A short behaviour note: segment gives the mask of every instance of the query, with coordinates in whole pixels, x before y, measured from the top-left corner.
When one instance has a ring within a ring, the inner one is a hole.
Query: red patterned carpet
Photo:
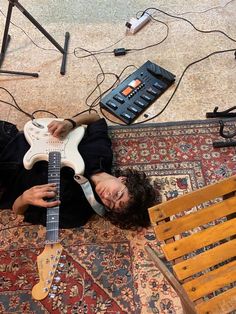
[[[31,296],[31,289],[38,279],[36,263],[36,258],[44,248],[45,231],[43,227],[22,223],[21,218],[12,214],[10,210],[1,210],[0,218],[0,313],[51,313],[116,314],[163,313],[167,314],[182,313],[181,307],[178,299],[150,260],[146,256],[144,248],[145,244],[149,242],[152,246],[159,247],[151,228],[137,232],[120,230],[109,223],[97,217],[82,228],[70,230],[62,230],[60,235],[62,242],[64,267],[60,275],[61,280],[57,285],[57,291],[53,297],[48,297],[42,301],[34,301]],[[110,129],[115,154],[114,165],[121,168],[132,167],[146,171],[147,175],[151,177],[155,186],[160,187],[164,200],[174,197],[236,173],[235,159],[235,147],[221,148],[213,148],[212,142],[223,139],[219,136],[219,123],[214,120],[152,125],[136,127],[114,127]],[[229,120],[226,129],[231,133],[236,130],[236,120]]]

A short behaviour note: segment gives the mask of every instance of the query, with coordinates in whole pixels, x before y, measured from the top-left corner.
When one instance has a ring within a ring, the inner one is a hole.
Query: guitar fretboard
[[[60,176],[61,160],[61,156],[60,152],[54,151],[49,153],[48,168],[48,183],[55,183],[56,185],[57,190],[57,194],[55,198],[50,199],[49,202],[52,201],[57,200],[59,199],[60,191]],[[56,207],[47,208],[47,212],[46,233],[46,241],[52,243],[54,243],[58,242],[59,237],[59,206],[54,206]]]

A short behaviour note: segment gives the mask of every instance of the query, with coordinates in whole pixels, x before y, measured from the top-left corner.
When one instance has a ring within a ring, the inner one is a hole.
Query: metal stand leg
[[[0,68],[2,64],[4,59],[6,50],[10,41],[10,35],[8,35],[9,26],[11,17],[12,11],[14,5],[10,2],[9,3],[8,10],[6,20],[4,32],[3,38],[1,51],[0,58]]]
[[[64,49],[60,46],[48,32],[41,26],[25,8],[20,4],[18,0],[9,0],[9,3],[4,32],[1,51],[0,58],[0,68],[4,60],[6,51],[10,40],[10,35],[8,35],[9,26],[13,7],[15,6],[34,24],[39,30],[62,54],[63,55],[61,68],[60,72],[63,76],[65,74],[65,70],[67,54],[69,38],[70,36],[68,32],[65,34],[65,38]],[[8,71],[0,70],[0,73],[12,74],[21,75],[25,75],[29,76],[38,77],[38,73],[28,73],[22,72]]]

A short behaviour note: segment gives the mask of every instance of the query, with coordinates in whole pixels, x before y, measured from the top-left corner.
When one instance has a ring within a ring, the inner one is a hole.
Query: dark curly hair
[[[118,170],[114,173],[116,177],[123,176],[127,178],[125,184],[128,189],[130,197],[130,201],[127,205],[122,212],[107,212],[105,216],[114,224],[118,226],[123,229],[136,229],[139,227],[148,227],[150,224],[149,214],[147,209],[155,204],[160,201],[160,196],[159,192],[155,190],[151,184],[149,179],[144,172],[138,172],[137,170],[129,169],[123,170]]]

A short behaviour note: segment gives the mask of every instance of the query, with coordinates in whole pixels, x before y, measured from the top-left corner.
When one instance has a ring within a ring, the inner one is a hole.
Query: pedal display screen
[[[135,79],[131,81],[126,88],[122,91],[121,90],[121,94],[127,97],[130,93],[132,93],[134,89],[138,87],[142,83],[141,80],[137,79]]]

